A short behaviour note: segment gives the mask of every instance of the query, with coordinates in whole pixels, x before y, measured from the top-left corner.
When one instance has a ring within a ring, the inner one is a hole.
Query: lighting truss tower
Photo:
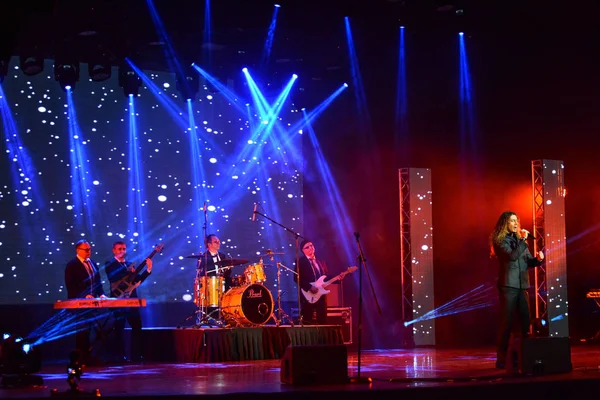
[[[423,168],[403,168],[399,170],[400,204],[401,257],[402,285],[402,314],[403,322],[412,321],[435,309],[434,298],[433,254],[432,243],[432,205],[431,170]],[[435,323],[433,318],[428,320],[418,321],[411,325],[415,346],[435,345]]]
[[[565,212],[565,202],[566,190],[564,182],[564,169],[563,162],[559,160],[533,160],[532,165],[534,239],[534,251],[543,251],[545,258],[545,263],[535,269],[535,310],[536,318],[542,319],[547,323],[549,337],[569,337],[568,319],[567,274],[566,243]]]

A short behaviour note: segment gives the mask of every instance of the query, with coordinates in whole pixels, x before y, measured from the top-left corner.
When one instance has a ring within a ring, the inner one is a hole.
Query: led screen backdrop
[[[149,79],[140,89],[140,95],[130,102],[118,85],[118,69],[113,69],[112,78],[101,83],[88,80],[86,64],[81,66],[81,78],[71,95],[72,102],[54,79],[52,62],[47,60],[44,72],[35,76],[25,76],[17,67],[18,61],[13,59],[2,87],[3,146],[0,163],[0,304],[47,303],[66,298],[64,286],[64,266],[75,254],[74,243],[83,237],[91,242],[93,249],[92,259],[101,264],[110,258],[113,241],[122,240],[128,244],[128,257],[139,263],[152,251],[154,244],[165,243],[163,253],[155,256],[153,274],[138,290],[149,302],[190,301],[196,270],[196,260],[184,257],[203,251],[204,223],[208,233],[216,233],[222,241],[221,251],[231,257],[248,259],[248,263],[234,268],[233,275],[242,274],[245,267],[259,261],[258,255],[269,249],[284,254],[273,260],[264,258],[267,285],[276,302],[276,261],[293,269],[296,243],[293,235],[259,215],[252,221],[253,203],[259,203],[258,211],[299,233],[302,225],[302,173],[301,132],[298,128],[299,113],[288,103],[278,116],[258,115],[248,94],[232,101],[202,85],[198,95],[191,105],[192,119],[188,112],[188,105],[180,97],[173,74],[144,72]],[[281,276],[284,301],[296,301],[296,290],[291,275],[284,270]]]

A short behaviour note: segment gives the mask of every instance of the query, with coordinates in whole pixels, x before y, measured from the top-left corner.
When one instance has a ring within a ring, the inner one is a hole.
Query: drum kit
[[[297,273],[280,262],[276,262],[277,272],[277,310],[275,306],[272,294],[265,285],[268,277],[264,268],[273,264],[263,263],[263,257],[268,257],[273,261],[275,255],[283,255],[269,250],[264,254],[259,255],[259,261],[246,266],[241,274],[231,275],[230,282],[230,288],[226,289],[226,279],[223,273],[229,269],[248,264],[249,260],[245,259],[226,259],[215,262],[215,270],[203,272],[198,268],[194,284],[194,303],[199,309],[193,314],[197,316],[197,326],[242,327],[265,325],[272,318],[278,327],[287,319],[292,327],[294,323],[281,307],[281,270],[285,269],[294,274]],[[204,255],[192,255],[184,257],[199,259]]]

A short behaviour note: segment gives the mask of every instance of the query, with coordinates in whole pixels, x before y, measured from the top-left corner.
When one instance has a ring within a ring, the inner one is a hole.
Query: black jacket
[[[311,283],[316,281],[321,275],[328,275],[328,270],[326,264],[322,260],[316,259],[318,265],[321,273],[316,275],[315,274],[309,259],[303,254],[299,259],[298,267],[296,270],[300,275],[300,280],[299,285],[303,290],[308,291],[311,289]],[[294,281],[298,284],[298,276],[294,274]]]
[[[94,262],[90,261],[93,267],[94,273],[92,277],[93,285],[90,284],[90,278],[86,268],[82,262],[76,257],[69,261],[65,269],[65,284],[67,291],[68,299],[79,298],[83,298],[90,294],[94,297],[99,297],[104,294],[99,272]]]
[[[530,287],[529,274],[529,268],[538,266],[542,263],[531,255],[525,240],[517,238],[516,234],[508,234],[501,243],[500,245],[494,244],[494,250],[499,262],[499,266],[498,287],[509,287],[521,289],[527,289]]]

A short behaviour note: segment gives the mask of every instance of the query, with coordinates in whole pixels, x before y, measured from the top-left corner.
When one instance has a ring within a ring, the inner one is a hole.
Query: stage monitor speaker
[[[313,385],[336,384],[343,384],[348,382],[348,371],[347,350],[346,345],[322,345],[288,346],[282,358],[280,371],[281,377],[281,382],[294,385]]]
[[[538,374],[566,373],[572,371],[571,354],[569,339],[568,337],[532,337],[528,338],[515,338],[511,345],[507,356],[506,365],[508,372],[518,373],[531,375]]]

